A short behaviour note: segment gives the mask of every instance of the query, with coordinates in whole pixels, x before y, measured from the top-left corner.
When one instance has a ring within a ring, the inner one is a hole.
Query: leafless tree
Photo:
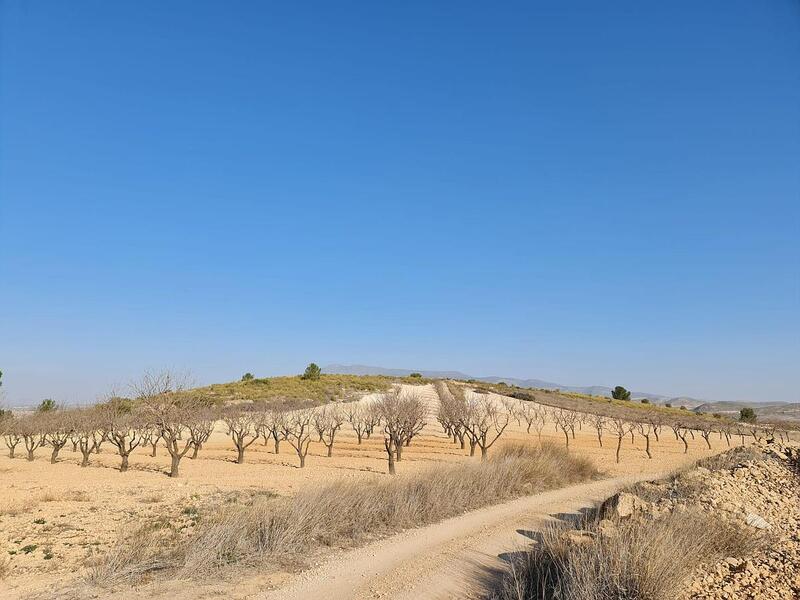
[[[567,448],[569,448],[570,438],[570,432],[572,432],[574,440],[574,431],[575,423],[578,417],[575,412],[562,409],[558,409],[554,414],[555,425],[562,431],[565,437],[565,443]]]
[[[129,467],[129,455],[142,443],[141,432],[143,424],[139,417],[123,407],[110,405],[104,410],[105,426],[108,440],[116,449],[121,459],[120,472],[126,472]]]
[[[286,439],[286,429],[287,411],[282,408],[267,408],[263,414],[260,426],[260,430],[266,444],[268,439],[271,438],[274,445],[274,453],[279,455],[280,442]]]
[[[333,449],[336,434],[342,426],[344,422],[344,416],[341,410],[337,407],[333,405],[327,405],[315,412],[314,420],[316,431],[321,431],[322,443],[327,447],[327,457],[333,456]]]
[[[687,436],[690,430],[686,429],[688,428],[681,422],[680,421],[676,422],[673,422],[671,426],[677,440],[681,440],[684,445],[684,454],[688,453],[688,445]]]
[[[6,445],[9,451],[8,455],[11,459],[15,458],[15,452],[16,446],[21,442],[22,438],[18,430],[18,420],[12,416],[2,418],[2,434]]]
[[[293,447],[299,458],[299,467],[304,468],[311,441],[313,411],[310,409],[301,409],[289,412],[282,423],[283,431],[283,438]]]
[[[59,452],[69,440],[74,430],[73,427],[72,412],[60,408],[50,412],[41,415],[43,429],[46,442],[52,447],[51,457],[51,464],[56,464]]]
[[[599,445],[602,449],[603,446],[602,437],[604,429],[607,425],[607,421],[605,417],[597,414],[593,414],[589,416],[590,421],[596,432],[597,437]]]
[[[44,445],[46,441],[41,415],[28,415],[18,420],[17,430],[22,439],[27,452],[27,461],[34,461],[34,453],[36,449]]]
[[[362,440],[366,433],[367,425],[367,421],[365,417],[365,407],[359,403],[351,403],[346,410],[346,417],[357,437],[358,446],[362,444]]]
[[[142,445],[147,445],[151,446],[151,457],[156,457],[158,444],[162,438],[162,432],[158,426],[154,423],[145,423],[140,432],[142,440]]]
[[[439,381],[434,385],[439,399],[437,414],[437,419],[446,435],[459,445],[462,450],[465,448],[465,431],[463,426],[461,417],[464,410],[463,389],[461,392],[458,402],[455,397],[445,382]],[[472,452],[474,453],[475,442],[472,446]]]
[[[653,433],[653,425],[650,423],[637,423],[636,426],[641,436],[645,438],[646,445],[645,450],[648,459],[652,459],[651,448],[651,442],[650,437]]]
[[[617,437],[618,441],[616,449],[616,462],[620,463],[620,454],[623,438],[629,433],[633,426],[622,418],[612,418],[610,421],[611,429]]]
[[[375,428],[381,425],[381,420],[380,413],[377,406],[374,404],[369,404],[364,408],[365,431],[365,438],[370,439]]]
[[[199,451],[212,435],[216,421],[216,414],[210,408],[204,407],[199,407],[187,422],[187,427],[189,434],[189,439],[192,449],[192,453],[189,459],[196,459]]]
[[[705,441],[707,445],[709,450],[713,449],[710,442],[710,437],[713,432],[713,428],[711,424],[703,422],[699,422],[697,426],[699,427],[700,433],[702,437]]]
[[[75,434],[82,457],[81,463],[81,467],[85,467],[89,465],[90,455],[94,451],[97,440],[96,433],[101,425],[98,416],[97,411],[92,409],[80,409],[75,417]]]
[[[258,439],[259,433],[257,429],[258,421],[258,415],[252,406],[243,407],[241,406],[233,406],[226,409],[223,413],[223,420],[226,424],[228,428],[228,433],[235,445],[237,452],[236,464],[240,464],[244,463],[244,458],[245,450]]]
[[[510,419],[509,413],[500,407],[487,395],[473,394],[466,398],[466,409],[462,423],[470,438],[476,442],[481,451],[481,458],[484,462],[488,456],[488,451],[500,437],[508,426]]]
[[[532,402],[522,401],[515,411],[519,423],[523,419],[526,424],[526,431],[529,435],[533,426],[538,416],[537,405]]]
[[[395,390],[383,395],[376,403],[384,428],[384,447],[387,453],[389,473],[395,475],[395,462],[402,460],[402,448],[408,438],[421,430],[425,424],[425,416],[426,412],[424,403],[416,392],[399,392]]]

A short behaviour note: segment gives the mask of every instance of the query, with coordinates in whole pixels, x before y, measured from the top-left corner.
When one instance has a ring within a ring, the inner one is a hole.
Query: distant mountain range
[[[323,368],[323,372],[340,374],[406,376],[413,372],[417,372],[428,378],[445,378],[482,381],[489,383],[503,382],[525,388],[554,389],[591,395],[611,397],[612,388],[605,386],[580,386],[568,385],[536,379],[522,379],[495,376],[477,377],[457,371],[441,371],[394,369],[373,366],[332,364]],[[721,402],[713,402],[684,396],[674,397],[644,391],[631,391],[632,398],[637,399],[648,398],[652,403],[663,404],[669,403],[675,407],[683,406],[698,412],[738,412],[739,408],[750,405],[745,403]],[[779,403],[768,405],[752,403],[753,408],[779,407],[786,408],[791,412],[800,410],[800,404]],[[723,411],[722,404],[727,409]]]

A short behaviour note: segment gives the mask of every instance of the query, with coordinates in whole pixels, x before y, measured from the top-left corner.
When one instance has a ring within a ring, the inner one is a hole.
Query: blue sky
[[[567,384],[618,384],[659,393],[736,400],[800,400],[800,4],[794,1],[352,3],[0,1],[0,359],[7,405],[48,398],[88,403],[113,384],[160,366],[191,371],[199,383],[236,379],[247,370],[262,376],[298,372],[311,360],[542,378]]]

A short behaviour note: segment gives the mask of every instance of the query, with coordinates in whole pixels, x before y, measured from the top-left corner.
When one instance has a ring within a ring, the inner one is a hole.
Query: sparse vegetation
[[[595,470],[588,461],[570,456],[560,449],[546,445],[542,447],[504,446],[486,461],[435,468],[414,477],[388,480],[366,487],[357,483],[343,482],[301,492],[292,499],[256,502],[250,506],[235,506],[200,525],[200,530],[191,538],[170,538],[166,548],[160,531],[145,527],[129,539],[122,540],[105,562],[93,571],[92,580],[97,583],[114,584],[122,581],[133,582],[160,571],[179,577],[201,577],[230,564],[264,562],[277,563],[292,556],[302,556],[321,545],[338,548],[359,543],[377,535],[388,535],[400,529],[419,526],[513,497],[576,482],[594,476]]]
[[[729,556],[739,556],[755,546],[753,534],[701,511],[671,512],[657,519],[633,519],[615,522],[615,535],[601,535],[596,526],[590,527],[584,543],[575,543],[565,536],[565,528],[555,526],[545,529],[540,544],[514,556],[494,600],[550,600],[556,598],[568,598],[572,600],[590,600],[620,598],[648,600],[671,600],[677,597],[686,575],[699,563]]]

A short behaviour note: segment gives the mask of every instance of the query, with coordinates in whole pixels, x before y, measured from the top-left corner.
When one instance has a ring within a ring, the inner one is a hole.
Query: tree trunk
[[[469,446],[470,444],[470,457],[474,456],[475,454],[475,450],[477,443],[476,441],[470,440]]]
[[[245,449],[241,446],[237,448],[238,453],[237,454],[237,458],[236,463],[239,464],[243,464],[244,462],[244,455]]]
[[[171,469],[169,475],[172,478],[177,478],[179,475],[179,465],[181,458],[179,455],[171,455]]]
[[[396,471],[394,455],[393,451],[391,449],[387,451],[388,459],[388,470],[390,475],[395,475]]]
[[[618,436],[618,442],[616,450],[616,462],[619,463],[620,461],[620,452],[623,438],[622,436]]]
[[[190,457],[192,459],[196,459],[199,451],[199,447],[196,443],[194,446],[193,444],[193,449],[192,453]]]
[[[652,457],[650,449],[650,440],[649,436],[645,436],[646,442],[646,447],[645,449],[648,459],[652,459]]]
[[[684,454],[688,453],[688,443],[685,436],[684,435],[681,439],[684,445]]]
[[[151,457],[156,457],[157,455],[157,442],[152,444],[152,448]]]
[[[602,441],[602,437],[601,433],[598,433],[598,439],[599,445],[602,449],[603,445]]]
[[[327,446],[327,457],[332,457],[333,449],[333,444],[329,445],[331,446]]]
[[[569,448],[569,437],[568,430],[564,429],[563,431],[565,436],[566,447]]]
[[[51,464],[56,464],[60,448],[58,447],[53,447],[50,460]]]
[[[363,433],[361,432],[355,432],[357,433],[357,437],[358,445],[361,445],[362,443],[362,439]]]
[[[400,462],[402,459],[402,451],[403,445],[404,444],[400,443],[399,444],[395,444],[395,457],[397,462]]]
[[[120,471],[123,472],[127,471],[129,466],[129,458],[127,454],[125,454],[121,456],[121,462]]]
[[[274,438],[274,451],[276,455],[279,454],[280,439],[276,438]]]
[[[72,452],[77,452],[77,445],[78,445],[77,441],[72,441]]]
[[[29,461],[33,461],[34,459],[34,449],[28,449],[27,454],[27,460]]]
[[[306,458],[304,454],[298,454],[300,462],[300,468],[304,468],[305,464],[305,458]]]
[[[80,467],[85,467],[89,465],[89,457],[91,453],[91,450],[85,452],[82,450],[81,452],[83,457],[81,463]]]
[[[9,453],[8,455],[10,459],[16,458],[15,457],[15,447],[10,447],[9,449]]]
[[[703,436],[707,444],[709,450],[713,449],[710,443],[710,436],[705,435]]]
[[[481,446],[481,461],[483,462],[487,460],[488,456],[488,448]]]

